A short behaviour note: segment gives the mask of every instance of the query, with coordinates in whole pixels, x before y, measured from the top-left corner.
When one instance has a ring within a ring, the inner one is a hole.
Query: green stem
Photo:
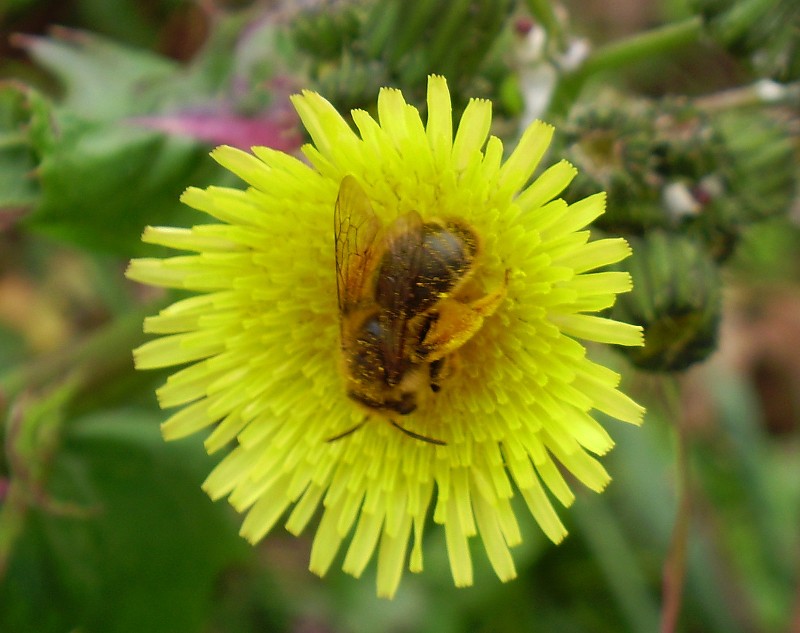
[[[697,107],[708,112],[724,112],[736,108],[747,108],[764,105],[789,104],[800,101],[800,82],[785,83],[769,82],[766,87],[761,80],[753,84],[742,86],[738,86],[694,99],[693,104]]]
[[[702,30],[702,20],[698,17],[693,17],[682,22],[666,25],[599,48],[586,60],[582,67],[583,73],[589,76],[600,72],[618,68],[657,55],[662,54],[683,46],[696,40]]]
[[[740,38],[767,12],[775,9],[775,0],[744,0],[735,4],[719,18],[719,22],[716,26],[716,31],[721,39],[726,45],[730,45]]]
[[[658,612],[656,604],[649,591],[645,573],[629,543],[619,521],[603,498],[585,494],[572,508],[579,532],[606,579],[610,592],[614,598],[621,614],[628,624],[627,631],[656,631],[658,624]]]
[[[0,392],[7,401],[13,401],[24,389],[41,387],[58,378],[70,374],[76,374],[84,387],[91,385],[105,377],[114,375],[121,369],[132,366],[131,350],[144,341],[145,337],[142,330],[142,323],[145,316],[158,310],[161,305],[150,305],[145,308],[133,311],[116,319],[106,326],[86,338],[56,352],[39,357],[22,366],[0,375]]]
[[[679,498],[678,508],[669,549],[663,568],[663,585],[662,589],[663,601],[661,625],[661,633],[675,633],[680,615],[686,573],[689,530],[691,515],[691,498],[689,486],[689,475],[686,451],[687,447],[686,433],[681,409],[680,392],[676,379],[673,375],[666,380],[666,386],[668,405],[674,420],[674,426],[677,437],[676,448],[676,486]]]
[[[17,486],[12,483],[8,487],[0,507],[0,582],[4,581],[14,547],[24,527],[27,508],[22,493]]]
[[[566,115],[586,82],[597,74],[616,69],[677,49],[697,40],[701,34],[703,25],[701,17],[693,17],[684,21],[663,26],[596,49],[579,68],[561,78],[554,94],[550,110],[550,115],[562,116]]]
[[[790,631],[795,632],[800,631],[800,572],[795,576],[798,578],[797,583],[794,607],[790,625]]]

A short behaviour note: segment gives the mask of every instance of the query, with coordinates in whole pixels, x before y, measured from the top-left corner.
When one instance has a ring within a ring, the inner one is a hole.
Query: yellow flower
[[[303,532],[320,506],[324,508],[313,543],[309,568],[322,576],[346,540],[344,571],[359,577],[377,549],[377,591],[382,596],[394,596],[406,564],[414,573],[423,570],[423,530],[428,516],[443,526],[455,585],[466,586],[474,581],[468,539],[478,535],[497,574],[503,582],[516,576],[510,551],[522,538],[510,499],[519,492],[546,535],[557,543],[567,534],[546,491],[566,507],[574,498],[561,467],[590,489],[601,492],[610,478],[595,456],[606,453],[614,442],[590,413],[594,409],[638,425],[644,410],[617,389],[619,375],[589,360],[580,339],[625,345],[642,345],[641,329],[588,313],[604,310],[632,286],[627,272],[590,272],[628,257],[630,250],[624,239],[589,240],[588,224],[605,211],[603,193],[569,205],[557,197],[576,173],[570,163],[558,162],[528,184],[551,139],[553,128],[539,121],[529,127],[504,163],[502,141],[490,135],[491,103],[471,100],[453,137],[450,96],[444,78],[431,76],[428,85],[426,125],[397,89],[382,89],[378,98],[378,122],[362,111],[352,111],[357,134],[327,100],[310,91],[294,97],[294,104],[314,142],[302,148],[308,163],[269,148],[253,147],[253,155],[225,146],[214,150],[213,158],[251,185],[246,191],[216,187],[186,190],[182,201],[219,221],[187,229],[146,228],[144,241],[193,252],[187,256],[132,261],[127,276],[143,283],[196,292],[145,321],[146,332],[163,335],[134,351],[138,369],[183,365],[157,393],[161,407],[182,407],[162,425],[166,440],[204,431],[207,450],[228,452],[203,485],[212,498],[226,497],[245,516],[241,533],[255,544],[281,520],[293,535]],[[437,394],[428,389],[415,412],[400,416],[376,413],[349,396],[341,348],[333,215],[344,177],[356,182],[384,224],[415,210],[422,219],[455,218],[479,237],[482,246],[469,284],[501,299],[452,357],[459,357]]]

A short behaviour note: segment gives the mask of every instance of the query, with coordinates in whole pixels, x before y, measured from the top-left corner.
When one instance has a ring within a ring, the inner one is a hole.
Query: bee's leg
[[[416,433],[405,428],[395,421],[389,418],[389,422],[396,428],[400,431],[409,436],[415,439],[429,443],[443,446],[448,444],[444,441],[432,438]]]
[[[441,390],[442,384],[457,372],[458,364],[458,355],[457,353],[432,361],[429,366],[430,382],[430,387],[432,392],[437,393]]]
[[[437,305],[437,309],[426,324],[416,355],[420,361],[432,363],[452,353],[465,344],[481,327],[485,318],[494,313],[506,296],[506,281],[501,288],[469,303],[463,303],[454,299],[444,299]]]
[[[430,365],[430,388],[434,393],[438,393],[441,388],[441,379],[445,363],[445,357],[434,361]]]
[[[353,427],[341,433],[326,439],[325,442],[327,443],[331,443],[339,440],[350,435],[360,429],[369,419],[369,417],[367,417],[359,423]]]

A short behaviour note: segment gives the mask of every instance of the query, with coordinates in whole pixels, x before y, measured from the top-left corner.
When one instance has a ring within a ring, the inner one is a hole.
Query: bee
[[[485,318],[493,313],[505,297],[508,273],[502,285],[494,293],[484,294],[473,278],[480,256],[480,241],[474,230],[460,219],[424,219],[415,211],[401,215],[385,227],[377,217],[366,194],[354,177],[349,175],[342,180],[334,210],[335,259],[340,330],[341,355],[348,397],[361,406],[367,415],[360,424],[328,440],[337,440],[357,430],[373,416],[385,419],[400,431],[416,439],[443,446],[445,442],[416,433],[402,426],[396,418],[413,413],[437,392],[456,370],[457,352],[480,328]]]

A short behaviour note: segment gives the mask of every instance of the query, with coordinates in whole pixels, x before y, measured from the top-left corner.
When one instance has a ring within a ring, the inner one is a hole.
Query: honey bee
[[[399,430],[416,439],[443,446],[445,442],[416,433],[400,425],[395,418],[410,414],[436,393],[456,370],[457,352],[480,328],[485,318],[493,313],[505,297],[507,280],[493,293],[484,294],[473,279],[480,254],[480,241],[470,226],[458,219],[422,219],[417,211],[401,215],[385,227],[377,217],[366,194],[354,177],[347,175],[341,183],[334,211],[335,257],[342,360],[348,397],[363,407],[368,415],[360,424],[328,440],[337,440],[357,430],[373,415],[386,420]]]

